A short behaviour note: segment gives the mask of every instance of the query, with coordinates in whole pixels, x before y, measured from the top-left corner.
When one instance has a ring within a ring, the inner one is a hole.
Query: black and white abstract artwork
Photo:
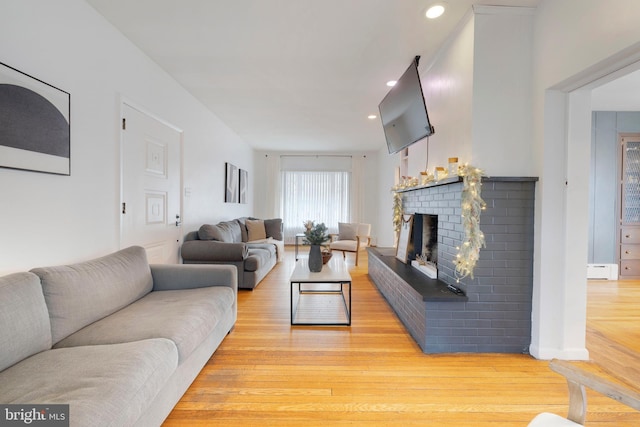
[[[246,204],[248,200],[248,171],[240,168],[239,173],[240,173],[239,178],[239,202],[242,204]]]
[[[0,62],[0,167],[64,175],[70,175],[70,94],[51,85],[17,70]]]
[[[225,202],[230,203],[237,203],[239,194],[238,181],[238,168],[234,165],[228,162],[226,163],[225,184]]]

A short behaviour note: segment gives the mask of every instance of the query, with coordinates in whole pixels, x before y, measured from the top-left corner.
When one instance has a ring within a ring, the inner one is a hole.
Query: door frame
[[[123,165],[124,159],[124,141],[125,139],[123,129],[125,105],[151,118],[172,129],[180,134],[179,143],[180,160],[179,163],[179,202],[180,220],[184,225],[184,131],[171,123],[152,112],[140,104],[126,97],[121,95],[119,105],[119,119],[118,123],[119,135],[119,202],[117,206],[119,230],[118,239],[118,247],[122,249],[124,227],[124,223],[122,213],[122,207],[124,196],[124,169]],[[179,238],[179,247],[182,243],[184,238],[184,233],[180,233]]]

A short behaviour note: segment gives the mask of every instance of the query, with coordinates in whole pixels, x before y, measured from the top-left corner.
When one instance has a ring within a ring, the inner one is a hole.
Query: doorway
[[[137,245],[145,248],[149,262],[163,264],[179,262],[179,250],[182,237],[182,202],[181,198],[182,178],[182,132],[176,128],[142,110],[127,103],[122,103],[121,151],[121,202],[119,207],[121,220],[121,233],[120,244],[121,248]]]

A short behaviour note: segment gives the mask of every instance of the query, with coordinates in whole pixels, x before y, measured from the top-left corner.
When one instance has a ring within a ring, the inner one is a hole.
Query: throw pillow
[[[263,220],[251,220],[247,219],[245,222],[247,228],[248,236],[248,241],[252,241],[266,239],[265,225]]]
[[[349,223],[342,223],[338,222],[339,235],[338,240],[356,240],[357,225]]]
[[[246,224],[246,220],[256,220],[259,218],[249,217],[241,217],[234,220],[240,225],[241,233],[241,241],[244,242],[248,242],[248,234]]]
[[[264,220],[265,231],[267,237],[272,237],[273,239],[283,241],[282,228],[282,219],[278,218],[273,219],[268,219]]]

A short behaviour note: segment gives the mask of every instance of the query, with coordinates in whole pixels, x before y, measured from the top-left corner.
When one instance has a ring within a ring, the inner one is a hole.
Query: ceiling
[[[416,55],[422,56],[421,65],[430,60],[473,5],[484,3],[472,0],[189,0],[86,0],[102,15],[255,149],[281,151],[352,151],[379,150],[385,146],[383,131],[379,119],[368,120],[368,114],[377,114],[377,106],[389,89],[384,83],[400,76]],[[447,10],[443,16],[434,21],[423,17],[427,7],[435,3],[445,3]],[[489,0],[490,5],[536,6],[540,0]]]

